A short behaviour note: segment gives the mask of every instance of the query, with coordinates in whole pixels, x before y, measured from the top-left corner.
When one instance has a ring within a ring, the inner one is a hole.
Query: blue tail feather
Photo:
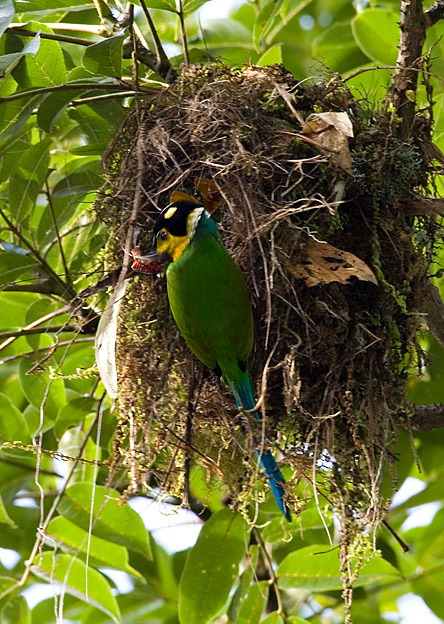
[[[285,480],[273,456],[270,451],[265,450],[261,453],[258,449],[259,445],[258,439],[254,439],[255,451],[258,458],[270,485],[273,495],[280,510],[287,520],[291,522],[291,516],[290,511],[285,501],[285,491],[283,486]],[[243,374],[239,384],[234,388],[230,385],[234,395],[238,407],[242,407],[246,410],[250,410],[254,408],[255,404],[252,382],[248,372]],[[256,419],[261,419],[260,415],[257,411],[252,413]]]

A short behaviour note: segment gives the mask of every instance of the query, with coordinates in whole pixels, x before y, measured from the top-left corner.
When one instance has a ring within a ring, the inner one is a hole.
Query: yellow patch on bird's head
[[[188,201],[178,201],[166,207],[159,216],[154,226],[153,233],[153,247],[160,253],[166,253],[175,261],[181,256],[184,250],[193,237],[204,208]]]

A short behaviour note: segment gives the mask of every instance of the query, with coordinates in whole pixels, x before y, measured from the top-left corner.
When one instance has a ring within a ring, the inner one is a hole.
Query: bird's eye
[[[157,238],[161,240],[166,240],[167,238],[167,234],[165,230],[160,230],[157,235]]]

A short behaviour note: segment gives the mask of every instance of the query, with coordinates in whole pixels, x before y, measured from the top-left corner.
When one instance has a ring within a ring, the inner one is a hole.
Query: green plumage
[[[226,383],[237,386],[242,374],[238,363],[247,361],[253,345],[253,318],[247,289],[241,272],[222,244],[218,234],[212,223],[200,223],[192,240],[177,260],[169,265],[166,273],[169,301],[174,318],[191,351],[207,366],[214,370],[218,366]],[[204,214],[200,221],[211,221]]]
[[[256,419],[260,419],[260,413],[254,410],[255,404],[253,387],[248,370],[247,363],[253,344],[253,317],[248,292],[241,272],[222,244],[216,224],[202,207],[187,201],[180,201],[167,206],[159,216],[154,226],[152,242],[154,252],[149,256],[137,256],[132,269],[143,272],[151,272],[150,263],[168,262],[166,273],[169,303],[178,328],[194,355],[208,367],[218,373],[231,389],[239,408],[251,411]],[[255,437],[254,446],[279,508],[288,521],[292,519],[285,499],[284,479],[271,452],[263,448]]]

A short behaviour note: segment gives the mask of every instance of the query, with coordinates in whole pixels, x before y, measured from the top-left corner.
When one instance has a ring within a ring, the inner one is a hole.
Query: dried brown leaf
[[[340,167],[351,174],[351,158],[348,143],[348,138],[353,136],[353,128],[348,114],[344,112],[327,112],[312,114],[308,117],[302,129],[304,133],[312,138],[316,138],[316,142],[319,147],[326,150],[332,154],[332,160]]]
[[[288,264],[288,271],[297,279],[304,279],[308,287],[334,282],[345,284],[349,283],[352,277],[364,281],[369,281],[377,285],[377,280],[372,270],[366,263],[350,252],[343,251],[325,242],[319,241],[309,234],[305,244],[306,260],[297,266]]]

